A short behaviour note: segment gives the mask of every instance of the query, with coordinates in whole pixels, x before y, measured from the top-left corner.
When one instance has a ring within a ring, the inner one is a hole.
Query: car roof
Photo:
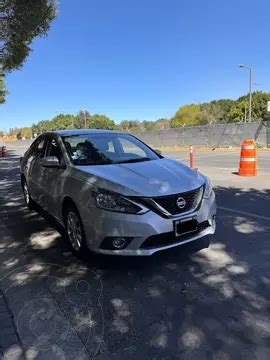
[[[69,136],[78,135],[97,134],[116,133],[120,133],[120,132],[108,130],[92,129],[76,129],[72,130],[61,130],[46,132],[46,134],[56,134],[62,136]]]

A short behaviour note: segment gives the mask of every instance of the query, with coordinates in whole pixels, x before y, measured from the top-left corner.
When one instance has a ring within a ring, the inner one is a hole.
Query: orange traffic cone
[[[238,175],[243,176],[256,176],[257,174],[257,160],[255,142],[254,140],[243,140],[241,147],[240,163]]]

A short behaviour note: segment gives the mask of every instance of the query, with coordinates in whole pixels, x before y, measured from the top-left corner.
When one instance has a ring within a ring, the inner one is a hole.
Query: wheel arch
[[[79,214],[78,207],[77,208],[76,204],[73,199],[69,196],[65,196],[62,202],[62,209],[61,209],[63,224],[65,221],[65,216],[68,206],[72,206],[76,208],[75,209],[78,211]]]
[[[23,181],[26,181],[26,178],[24,174],[22,172],[20,175],[21,183],[22,185]]]

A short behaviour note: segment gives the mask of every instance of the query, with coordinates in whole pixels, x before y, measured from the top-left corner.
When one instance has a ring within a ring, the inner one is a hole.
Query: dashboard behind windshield
[[[88,134],[82,135],[64,136],[63,139],[64,143],[70,157],[75,165],[95,165],[116,164],[138,162],[155,160],[161,158],[156,153],[136,138],[131,135],[126,134],[108,133],[106,134]]]

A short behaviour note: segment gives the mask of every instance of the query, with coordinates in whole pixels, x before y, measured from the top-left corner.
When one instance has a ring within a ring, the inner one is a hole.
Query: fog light
[[[113,240],[112,243],[114,247],[114,248],[119,249],[120,249],[124,248],[126,244],[126,240],[123,238],[117,238]]]

